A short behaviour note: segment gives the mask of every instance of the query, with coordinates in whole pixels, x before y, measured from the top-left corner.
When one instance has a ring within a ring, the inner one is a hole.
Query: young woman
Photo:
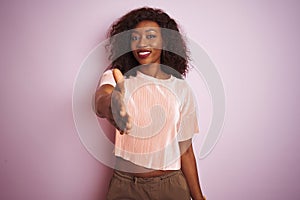
[[[183,79],[188,70],[188,62],[187,49],[176,22],[160,9],[144,7],[129,12],[113,24],[109,32],[110,42],[110,58],[112,62],[110,69],[105,72],[101,78],[100,85],[96,92],[95,99],[96,112],[99,117],[106,118],[116,129],[115,153],[117,160],[113,176],[110,183],[107,199],[112,200],[126,199],[151,200],[155,199],[166,200],[187,200],[191,198],[195,200],[205,200],[200,187],[195,159],[191,141],[193,134],[198,132],[198,125],[196,111],[196,104],[191,90]]]

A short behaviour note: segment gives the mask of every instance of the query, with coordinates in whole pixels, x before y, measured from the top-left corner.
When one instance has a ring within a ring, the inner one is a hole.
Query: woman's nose
[[[145,36],[142,36],[139,41],[137,45],[138,48],[145,47],[148,45],[147,40]]]

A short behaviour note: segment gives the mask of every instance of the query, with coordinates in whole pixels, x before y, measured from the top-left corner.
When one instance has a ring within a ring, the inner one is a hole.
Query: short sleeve
[[[112,70],[108,70],[104,72],[100,80],[99,84],[98,88],[99,87],[106,84],[112,85],[114,88],[116,85],[116,83],[113,76]]]
[[[197,104],[191,88],[187,87],[186,90],[183,100],[180,113],[180,117],[178,125],[179,125],[177,138],[179,142],[187,140],[192,138],[195,133],[199,133],[197,109]]]

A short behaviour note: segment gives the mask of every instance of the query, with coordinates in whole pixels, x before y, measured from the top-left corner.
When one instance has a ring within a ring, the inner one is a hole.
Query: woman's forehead
[[[149,32],[153,31],[156,32],[160,32],[160,27],[156,22],[148,20],[143,21],[139,22],[135,28],[134,30],[133,28],[133,32],[138,32],[136,33],[143,32]]]

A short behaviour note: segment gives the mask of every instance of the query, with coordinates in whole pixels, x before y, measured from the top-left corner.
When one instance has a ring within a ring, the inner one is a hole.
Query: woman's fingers
[[[124,84],[124,77],[120,70],[118,69],[113,69],[113,74],[116,84],[115,90],[113,91],[112,98],[111,106],[112,114],[112,119],[110,119],[110,122],[119,130],[121,134],[128,133],[129,133],[131,128],[132,128],[132,121],[130,117],[126,111],[126,107],[124,101],[124,95],[125,91]]]
[[[126,107],[123,100],[123,96],[118,91],[114,91],[112,97],[111,108],[112,114],[111,121],[114,121],[114,123],[112,123],[118,130],[128,133],[130,130],[132,126],[131,121],[132,121],[130,117],[126,111]]]
[[[130,131],[132,127],[132,119],[128,114],[127,118],[126,127],[126,131],[127,129],[130,133]]]
[[[111,106],[112,112],[115,115],[121,115],[119,116],[124,117],[126,114],[126,107],[123,100],[123,95],[118,91],[113,91]]]
[[[118,129],[121,134],[126,133],[126,134],[130,133],[130,130],[132,126],[131,124],[131,120],[129,115],[124,116],[126,117],[113,117],[109,119],[109,122],[117,129]]]

